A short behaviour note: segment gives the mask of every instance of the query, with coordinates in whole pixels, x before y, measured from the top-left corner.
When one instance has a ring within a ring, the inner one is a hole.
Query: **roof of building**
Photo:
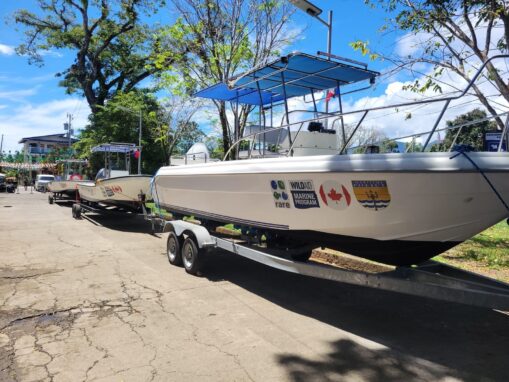
[[[61,133],[59,134],[54,134],[39,136],[22,138],[19,142],[20,144],[29,141],[31,141],[49,143],[57,143],[68,144],[69,140],[65,133]],[[78,142],[78,139],[72,138],[71,137],[71,142],[73,143]]]

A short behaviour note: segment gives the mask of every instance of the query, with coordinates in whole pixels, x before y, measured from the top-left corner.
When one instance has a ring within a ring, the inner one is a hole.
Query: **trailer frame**
[[[167,251],[169,262],[174,265],[182,265],[189,274],[200,274],[203,262],[212,258],[207,252],[220,249],[232,254],[238,255],[276,269],[311,277],[371,288],[440,300],[505,311],[509,311],[509,284],[431,260],[415,266],[396,266],[390,271],[374,273],[344,269],[319,263],[297,261],[292,259],[269,254],[263,248],[252,245],[247,240],[230,238],[210,233],[206,227],[182,220],[162,221],[163,232],[168,232]]]

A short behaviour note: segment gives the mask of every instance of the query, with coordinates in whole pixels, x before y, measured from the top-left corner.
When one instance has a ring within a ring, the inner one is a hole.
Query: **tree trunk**
[[[219,111],[219,116],[222,129],[223,141],[223,146],[224,154],[226,154],[230,148],[231,143],[230,138],[229,130],[229,126],[226,113],[226,109],[225,102],[220,102]],[[230,160],[230,156],[227,157],[226,160]]]

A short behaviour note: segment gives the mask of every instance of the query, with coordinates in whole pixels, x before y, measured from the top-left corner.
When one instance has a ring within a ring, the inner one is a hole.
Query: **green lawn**
[[[499,223],[482,232],[471,239],[463,243],[441,255],[434,258],[439,261],[448,262],[465,261],[477,262],[483,266],[492,269],[505,269],[509,271],[509,226],[505,219]]]

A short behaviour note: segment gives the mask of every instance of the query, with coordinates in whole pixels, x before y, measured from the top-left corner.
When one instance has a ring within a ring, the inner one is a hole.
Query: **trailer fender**
[[[195,224],[180,220],[175,221],[167,221],[164,225],[163,232],[167,232],[172,231],[179,237],[190,232],[194,237],[199,248],[215,247],[216,243],[211,236],[209,232],[205,227]]]

